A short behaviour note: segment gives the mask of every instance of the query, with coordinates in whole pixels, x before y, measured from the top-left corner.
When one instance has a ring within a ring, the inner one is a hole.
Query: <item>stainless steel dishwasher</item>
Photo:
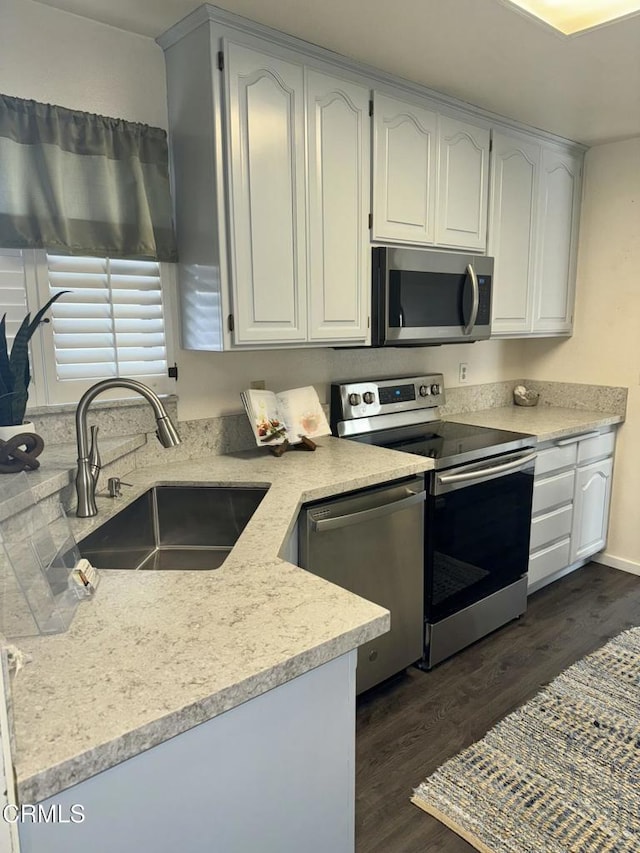
[[[424,516],[425,484],[422,476],[303,506],[299,521],[299,566],[389,610],[391,614],[391,631],[359,647],[356,690],[360,693],[400,671],[421,658],[423,649],[424,549]]]

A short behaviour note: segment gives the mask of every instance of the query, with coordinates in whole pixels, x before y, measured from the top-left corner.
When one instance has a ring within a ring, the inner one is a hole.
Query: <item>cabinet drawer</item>
[[[573,443],[562,446],[554,446],[538,452],[535,469],[536,477],[548,473],[575,465],[577,454],[577,443]]]
[[[581,465],[593,460],[612,455],[614,450],[615,436],[615,432],[609,432],[580,441],[578,447],[577,464]]]
[[[575,476],[575,470],[571,470],[540,479],[534,480],[532,514],[542,512],[572,501],[573,497]]]
[[[569,565],[570,545],[570,538],[565,539],[539,551],[531,555],[529,562],[528,575],[528,585],[531,586],[546,577],[568,566]]]
[[[543,514],[533,519],[531,528],[530,551],[535,551],[553,542],[569,535],[571,531],[573,509],[573,505],[569,504],[551,512]]]

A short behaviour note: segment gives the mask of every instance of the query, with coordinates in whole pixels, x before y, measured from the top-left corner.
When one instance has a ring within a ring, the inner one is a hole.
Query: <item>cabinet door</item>
[[[604,460],[577,468],[574,501],[574,511],[571,540],[571,562],[593,555],[605,547],[607,531],[613,459],[609,458]]]
[[[366,340],[368,332],[368,317],[371,289],[368,221],[370,168],[369,89],[315,71],[306,70],[308,165],[309,338],[313,340],[338,341]]]
[[[439,116],[439,160],[436,217],[436,241],[438,245],[477,250],[484,250],[486,245],[487,205],[489,174],[490,131],[456,119]]]
[[[228,41],[225,45],[226,68],[229,169],[229,227],[235,325],[234,343],[286,342],[306,340],[305,156],[304,145],[304,100],[303,67]]]
[[[536,266],[533,331],[539,333],[570,334],[572,326],[581,181],[581,167],[582,157],[550,146],[545,146],[542,151],[537,231],[539,236],[538,254]]]
[[[435,237],[434,217],[435,211],[436,137],[438,119],[437,114],[408,103],[381,95],[377,91],[374,95],[373,173],[373,240],[389,240],[419,244],[433,244]]]
[[[495,258],[492,309],[492,334],[517,334],[529,332],[532,324],[534,257],[534,234],[540,152],[539,146],[516,137],[494,131],[493,141],[488,253]]]

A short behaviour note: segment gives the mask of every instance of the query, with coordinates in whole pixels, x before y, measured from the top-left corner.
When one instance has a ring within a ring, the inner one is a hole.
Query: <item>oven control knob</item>
[[[431,390],[429,386],[425,385],[421,385],[419,388],[419,393],[421,397],[429,396],[431,394]]]
[[[441,387],[440,385],[436,383],[431,386],[431,393],[434,395],[439,395],[441,392]]]
[[[356,406],[360,404],[361,400],[361,398],[359,394],[355,393],[350,393],[348,399],[350,405],[352,406]]]
[[[363,394],[363,399],[364,403],[369,404],[371,404],[375,402],[375,396],[373,392],[369,391],[368,391]]]

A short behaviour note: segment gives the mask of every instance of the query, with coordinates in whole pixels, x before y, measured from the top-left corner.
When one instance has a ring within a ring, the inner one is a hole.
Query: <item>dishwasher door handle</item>
[[[314,532],[323,532],[351,526],[386,516],[420,503],[424,503],[426,499],[426,491],[416,493],[406,489],[407,496],[399,500],[390,502],[368,509],[330,518],[318,519],[312,519],[312,528]]]

